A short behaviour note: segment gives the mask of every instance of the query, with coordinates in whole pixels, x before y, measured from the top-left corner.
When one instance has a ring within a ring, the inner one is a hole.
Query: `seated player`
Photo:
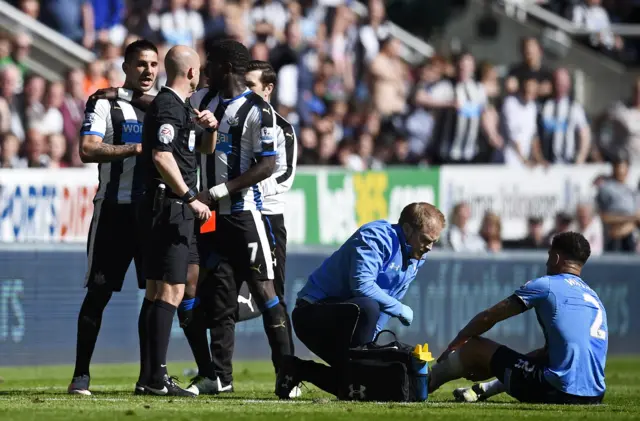
[[[574,232],[566,232],[554,236],[548,255],[546,276],[527,282],[512,295],[489,309],[478,314],[464,327],[432,368],[429,389],[431,393],[445,383],[463,377],[472,380],[484,380],[495,376],[497,380],[454,390],[455,399],[470,402],[482,400],[504,391],[521,402],[560,404],[601,404],[605,391],[604,371],[608,344],[608,333],[606,312],[598,296],[580,277],[582,268],[590,256],[590,245],[582,235]],[[480,336],[499,322],[524,312],[534,307],[547,344],[542,348],[524,355]]]
[[[330,365],[328,366],[290,356],[283,357],[276,381],[276,395],[281,399],[288,399],[292,390],[302,381],[307,381],[332,394],[337,394],[341,374],[348,359],[349,348],[363,345],[371,341],[391,317],[396,317],[405,325],[410,325],[413,318],[413,310],[400,302],[424,261],[425,255],[438,239],[445,224],[445,217],[436,207],[427,203],[412,203],[404,208],[397,224],[392,224],[386,221],[375,221],[362,226],[311,275],[299,294],[292,316],[293,327],[298,338],[313,352]]]

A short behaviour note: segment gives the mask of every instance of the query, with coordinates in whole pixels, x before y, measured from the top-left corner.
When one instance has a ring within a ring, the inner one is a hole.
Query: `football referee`
[[[138,157],[142,151],[142,134],[144,110],[130,102],[134,94],[139,96],[153,88],[157,76],[158,54],[154,44],[144,39],[132,43],[126,47],[122,68],[126,76],[123,88],[113,88],[121,93],[120,98],[106,99],[90,98],[85,109],[85,116],[81,131],[80,152],[81,161],[98,163],[99,186],[94,199],[94,211],[87,243],[88,268],[85,281],[87,293],[78,316],[76,362],[72,381],[68,388],[70,394],[92,395],[89,390],[90,378],[89,366],[99,333],[103,313],[113,293],[122,290],[125,275],[133,259],[135,263],[139,288],[146,287],[142,270],[142,250],[138,219],[139,206],[145,193],[142,166]],[[146,330],[144,323],[138,325],[141,344],[145,342]],[[140,311],[140,321],[144,320],[148,305],[145,300]]]
[[[147,280],[147,298],[153,293],[154,301],[148,317],[148,371],[140,381],[147,394],[165,396],[196,396],[180,387],[166,372],[166,358],[173,319],[184,294],[188,265],[199,262],[195,234],[195,218],[205,221],[212,216],[209,207],[196,199],[197,179],[196,140],[196,123],[208,129],[198,150],[204,153],[212,153],[216,121],[211,112],[200,112],[191,108],[185,100],[198,86],[200,62],[197,52],[187,46],[175,46],[169,50],[165,59],[167,82],[152,103],[146,115],[143,137],[143,161],[147,175],[146,180],[147,193],[144,208],[149,221],[145,259],[145,273]]]

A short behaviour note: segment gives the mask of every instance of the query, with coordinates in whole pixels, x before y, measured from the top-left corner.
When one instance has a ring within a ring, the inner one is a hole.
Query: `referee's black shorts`
[[[145,275],[148,280],[163,281],[169,284],[186,284],[188,264],[199,264],[199,259],[195,229],[199,226],[190,207],[180,199],[170,198],[165,199],[162,209],[156,212],[153,211],[153,195],[147,195],[151,197],[146,202],[146,206],[148,232],[145,249]]]
[[[98,287],[102,288],[106,286],[112,291],[121,291],[126,273],[133,259],[134,260],[138,281],[138,287],[143,290],[146,284],[143,270],[144,236],[140,222],[142,201],[126,204],[119,204],[115,202],[97,198],[94,202],[94,211],[89,232],[87,246],[88,268],[85,279],[85,287],[90,289]]]
[[[263,215],[263,219],[268,233],[270,242],[274,269],[274,285],[276,293],[282,303],[284,303],[285,289],[285,279],[287,239],[287,233],[283,214],[275,214],[273,215]]]

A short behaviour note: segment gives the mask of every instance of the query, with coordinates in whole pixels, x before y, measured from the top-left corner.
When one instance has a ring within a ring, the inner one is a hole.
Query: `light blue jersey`
[[[544,333],[549,352],[549,364],[545,371],[545,379],[553,386],[561,391],[572,395],[589,397],[600,396],[605,392],[604,372],[608,345],[608,332],[606,312],[597,294],[578,276],[566,274],[543,277],[530,281],[515,292],[528,308],[534,308]]]
[[[402,306],[400,301],[404,296],[411,282],[415,279],[418,269],[424,264],[424,260],[418,260],[410,258],[404,234],[400,226],[383,220],[379,220],[363,225],[336,251],[328,258],[309,277],[307,282],[299,293],[297,297],[312,303],[330,298],[340,300],[345,300],[356,297],[369,297],[378,302],[382,313],[377,323],[376,333],[383,329],[390,317],[397,317],[401,314]]]

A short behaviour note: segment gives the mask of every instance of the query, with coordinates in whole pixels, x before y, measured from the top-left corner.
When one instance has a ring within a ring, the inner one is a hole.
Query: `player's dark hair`
[[[134,55],[136,55],[143,51],[152,51],[158,54],[157,48],[152,42],[145,39],[142,39],[135,41],[128,45],[125,50],[124,57],[124,61],[128,63],[133,59]]]
[[[262,71],[260,81],[263,85],[272,84],[275,86],[277,80],[277,76],[274,69],[270,63],[265,61],[256,60],[252,60],[248,65],[247,72],[256,71]]]
[[[212,43],[211,47],[207,53],[208,57],[214,58],[216,62],[225,63],[230,63],[232,67],[232,73],[239,75],[243,75],[246,73],[251,57],[250,53],[246,46],[236,40],[230,39],[224,39]]]
[[[590,245],[587,239],[582,234],[575,232],[564,232],[556,235],[553,238],[551,246],[551,250],[555,251],[562,255],[566,260],[573,261],[580,264],[581,266],[585,264],[590,256],[591,252]]]

